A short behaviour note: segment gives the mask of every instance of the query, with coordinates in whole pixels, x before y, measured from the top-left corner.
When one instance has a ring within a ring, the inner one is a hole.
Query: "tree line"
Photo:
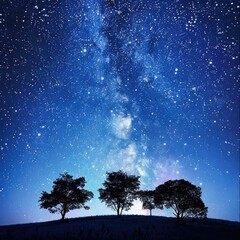
[[[206,218],[208,210],[201,198],[201,188],[194,185],[188,181],[183,179],[177,180],[170,180],[156,187],[155,190],[140,190],[140,176],[130,175],[120,169],[118,172],[106,172],[106,180],[102,183],[103,187],[99,189],[99,199],[106,204],[107,207],[111,208],[116,212],[118,217],[121,217],[123,210],[128,211],[134,205],[134,200],[139,199],[141,200],[143,209],[149,210],[151,216],[153,209],[157,208],[161,209],[166,208],[171,208],[174,214],[179,221],[187,217],[202,218]],[[90,206],[84,205],[94,197],[93,192],[84,189],[86,182],[84,177],[74,179],[69,173],[65,172],[58,177],[53,183],[52,189],[50,193],[43,191],[39,200],[41,208],[47,209],[51,213],[61,213],[61,219],[64,220],[67,212],[74,209],[84,208],[84,209],[88,210]]]

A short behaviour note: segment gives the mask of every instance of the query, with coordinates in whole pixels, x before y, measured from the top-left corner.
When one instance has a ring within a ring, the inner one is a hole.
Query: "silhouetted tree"
[[[103,184],[104,188],[100,188],[99,191],[100,195],[99,199],[114,210],[117,211],[117,216],[118,216],[122,215],[122,211],[124,210],[128,211],[131,207],[133,205],[133,201],[137,198],[137,192],[139,189],[140,183],[139,178],[141,177],[133,175],[129,175],[121,170],[117,172],[106,173],[107,176],[105,181]]]
[[[156,206],[162,209],[164,205],[167,208],[173,208],[173,214],[180,220],[186,217],[204,218],[207,217],[207,213],[208,209],[205,206],[201,198],[201,188],[196,186],[185,180],[181,179],[182,180],[170,180],[159,186],[155,189],[155,194],[154,199]]]
[[[86,182],[84,177],[76,178],[78,179],[73,179],[73,177],[67,173],[63,173],[65,174],[60,174],[60,177],[56,179],[53,183],[53,187],[50,193],[43,191],[39,201],[40,203],[40,208],[48,209],[50,213],[55,213],[59,212],[61,214],[62,220],[64,220],[66,213],[74,209],[83,208],[87,210],[90,208],[84,204],[92,198],[93,198],[93,193],[84,189]]]
[[[154,191],[146,190],[144,191],[139,191],[138,194],[140,200],[142,201],[143,205],[142,204],[143,209],[149,209],[150,211],[150,216],[152,216],[152,210],[155,209],[154,196]]]

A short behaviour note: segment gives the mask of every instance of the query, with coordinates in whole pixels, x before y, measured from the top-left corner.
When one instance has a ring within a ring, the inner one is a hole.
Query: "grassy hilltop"
[[[153,217],[145,216],[127,215],[119,218],[115,216],[104,216],[88,217],[72,219],[68,219],[64,221],[57,221],[38,223],[4,226],[0,226],[0,240],[66,240],[147,240],[184,240],[188,239],[201,240],[205,240],[209,239],[214,240],[235,240],[239,239],[240,233],[240,223],[221,220],[207,219],[203,220],[187,219],[181,224],[177,223],[176,218],[170,218],[154,216]]]

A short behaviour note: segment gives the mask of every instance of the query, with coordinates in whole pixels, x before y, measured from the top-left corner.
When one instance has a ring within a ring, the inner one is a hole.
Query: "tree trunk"
[[[63,213],[61,213],[62,218],[60,219],[63,220],[65,219],[66,212],[64,210]]]
[[[120,208],[118,206],[117,211],[117,216],[120,217]]]
[[[180,213],[178,211],[176,216],[178,221],[180,220]]]
[[[61,210],[60,214],[61,212],[61,218],[62,216],[61,220],[64,220],[65,219],[66,211],[66,207],[65,207]]]
[[[152,209],[150,209],[150,216],[152,216]]]
[[[178,212],[177,215],[177,221],[178,223],[182,223],[183,222],[183,218],[181,214]]]

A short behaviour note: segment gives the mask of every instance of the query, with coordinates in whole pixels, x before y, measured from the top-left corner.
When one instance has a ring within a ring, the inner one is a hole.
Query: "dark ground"
[[[185,240],[189,239],[200,240],[237,240],[240,236],[240,223],[221,220],[210,219],[202,220],[187,219],[181,224],[177,223],[175,218],[140,216],[133,216],[127,215],[120,218],[113,216],[104,216],[88,217],[72,219],[68,219],[64,221],[58,221],[6,226],[0,226],[0,240],[56,240],[118,240]]]

